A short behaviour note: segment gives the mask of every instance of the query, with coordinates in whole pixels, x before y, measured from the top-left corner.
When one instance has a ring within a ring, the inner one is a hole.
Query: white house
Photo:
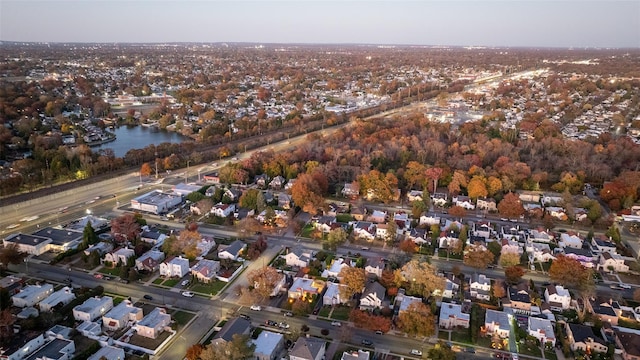
[[[591,245],[593,251],[599,253],[608,252],[615,253],[617,249],[615,243],[605,236],[599,236],[597,235],[592,238]]]
[[[445,303],[443,302],[440,309],[439,324],[440,327],[446,329],[451,329],[457,327],[469,328],[470,314],[462,312],[462,306],[458,304]]]
[[[550,306],[551,310],[561,311],[569,309],[571,302],[571,295],[567,289],[560,285],[554,285],[550,284],[545,289],[544,296],[545,300]]]
[[[361,310],[369,310],[378,309],[382,308],[382,303],[385,296],[386,290],[378,281],[367,283],[360,299],[360,304],[359,306]]]
[[[478,209],[485,210],[492,212],[493,212],[497,211],[497,207],[495,199],[491,198],[487,198],[479,197],[476,202],[476,206]]]
[[[543,243],[528,242],[526,246],[526,250],[529,256],[530,260],[537,262],[547,262],[555,259],[555,257],[552,253],[549,244]]]
[[[197,280],[201,282],[208,283],[215,279],[220,268],[220,262],[206,259],[202,259],[195,265],[191,268],[191,272],[193,276],[195,276]]]
[[[113,308],[113,298],[108,296],[101,297],[94,297],[87,299],[84,303],[77,306],[73,308],[73,315],[75,320],[80,321],[87,321],[91,322],[107,313],[107,312]]]
[[[53,293],[43,300],[39,302],[38,306],[41,312],[49,312],[53,310],[56,306],[69,304],[73,300],[76,298],[76,297],[71,288],[66,286]]]
[[[494,334],[502,338],[508,338],[511,326],[511,316],[505,312],[488,309],[487,308],[485,316],[485,322],[484,326],[488,334]]]
[[[416,201],[422,201],[423,199],[423,191],[415,190],[410,190],[407,194],[407,199],[409,202],[410,203]]]
[[[165,308],[155,308],[141,320],[135,324],[134,328],[136,329],[138,335],[145,337],[154,339],[164,331],[170,324],[171,320],[171,316],[167,314]]]
[[[381,257],[374,257],[368,259],[364,269],[365,269],[365,273],[370,275],[374,275],[378,278],[382,277],[382,273],[386,266],[385,259]]]
[[[346,285],[331,282],[327,282],[326,286],[326,290],[323,296],[323,305],[327,306],[328,305],[332,305],[343,304],[351,300],[343,298],[340,294],[340,289],[346,286]]]
[[[602,252],[599,257],[598,268],[599,270],[603,270],[610,271],[611,269],[616,272],[629,272],[629,266],[625,264],[624,258],[620,255],[616,253],[606,252]]]
[[[338,276],[340,272],[344,267],[348,267],[349,265],[341,258],[337,258],[339,259],[334,259],[331,264],[330,267],[324,270],[321,276],[325,278],[333,277],[338,278]]]
[[[359,221],[354,225],[353,231],[354,237],[368,241],[373,241],[375,237],[376,233],[376,227],[373,223],[366,221]]]
[[[458,195],[458,196],[452,198],[452,201],[454,205],[459,206],[467,210],[471,210],[475,209],[475,206],[470,198],[467,196]]]
[[[26,359],[36,350],[42,347],[45,343],[44,333],[39,333],[41,334],[36,335],[29,339],[29,337],[23,338],[24,343],[20,346],[11,347],[3,348],[1,355],[3,360],[5,359],[10,360],[21,360]]]
[[[326,285],[324,281],[319,280],[300,277],[295,277],[293,283],[288,292],[288,297],[291,299],[296,299],[300,298],[304,299],[311,296],[320,294],[323,290]]]
[[[188,274],[190,270],[189,265],[189,260],[185,258],[179,257],[172,257],[160,263],[159,272],[161,276],[172,277],[176,277],[180,278]]]
[[[240,256],[246,247],[246,244],[239,240],[236,240],[229,245],[218,251],[218,257],[221,259],[226,259],[237,260]]]
[[[114,331],[124,327],[130,322],[140,321],[143,317],[143,311],[141,308],[135,307],[131,301],[125,299],[102,316],[103,326],[106,330]]]
[[[369,360],[370,358],[370,353],[371,352],[358,349],[357,351],[353,350],[348,351],[344,351],[341,357],[341,360]]]
[[[256,340],[251,340],[255,346],[254,355],[256,360],[275,360],[277,356],[284,348],[285,340],[283,334],[275,332],[267,331],[262,331]]]
[[[127,264],[129,258],[133,258],[135,256],[135,252],[133,249],[125,248],[119,248],[111,252],[106,253],[103,259],[102,258],[102,263],[109,263],[115,266],[119,264]]]
[[[20,252],[37,256],[49,251],[50,245],[52,243],[52,239],[45,237],[26,234],[16,233],[18,234],[12,234],[6,237],[3,242],[5,247],[11,244],[15,244]]]
[[[433,193],[431,196],[431,200],[434,205],[436,206],[443,207],[447,204],[448,200],[448,198],[447,194],[443,193]]]
[[[530,241],[537,242],[548,243],[554,240],[554,235],[550,232],[543,229],[534,229],[529,232],[528,240]]]
[[[460,286],[460,280],[458,279],[454,276],[449,276],[445,277],[445,285],[444,290],[442,296],[445,298],[453,298],[455,294],[457,294],[459,290]]]
[[[75,341],[62,338],[53,338],[39,348],[29,356],[24,358],[30,360],[70,360],[74,358],[75,348]]]
[[[576,234],[572,233],[562,233],[560,237],[560,240],[558,244],[560,247],[565,248],[581,249],[583,244],[583,242],[581,238]]]
[[[235,209],[235,204],[228,204],[218,203],[211,208],[210,212],[215,216],[226,218],[227,217],[234,213]]]
[[[125,353],[123,348],[116,347],[114,346],[108,345],[103,347],[102,347],[95,353],[88,358],[88,360],[121,360],[125,359]]]
[[[538,339],[542,345],[550,343],[553,348],[556,342],[556,339],[554,331],[553,326],[550,320],[529,316],[528,321],[528,334]]]
[[[49,284],[44,284],[40,285],[28,285],[21,289],[21,291],[11,297],[12,303],[14,306],[22,308],[25,307],[31,307],[43,300],[53,293],[53,285]]]
[[[368,216],[368,221],[375,223],[381,224],[382,223],[386,223],[387,219],[387,213],[384,211],[375,210]]]
[[[287,254],[283,256],[285,260],[286,265],[289,266],[303,268],[309,266],[309,262],[313,259],[313,251],[307,249],[299,248],[300,247],[289,250]]]
[[[421,215],[419,220],[419,224],[422,225],[439,225],[440,223],[440,217],[425,215]]]
[[[167,237],[166,235],[160,232],[151,230],[147,227],[145,225],[146,229],[144,229],[140,235],[140,240],[149,243],[155,246],[159,246],[162,245]]]
[[[489,278],[488,278],[483,274],[479,274],[475,273],[470,283],[470,293],[471,297],[482,300],[489,301],[490,299],[491,282]]]
[[[578,350],[594,352],[607,353],[608,347],[604,341],[593,333],[593,329],[589,326],[580,324],[566,323],[566,331],[571,350],[575,351]]]

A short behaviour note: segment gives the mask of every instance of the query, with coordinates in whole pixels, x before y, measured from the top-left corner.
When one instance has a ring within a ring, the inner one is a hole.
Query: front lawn
[[[302,228],[300,236],[303,237],[310,238],[312,233],[314,230],[313,226],[309,223],[308,223]]]
[[[120,268],[117,267],[113,268],[106,267],[102,267],[99,271],[100,273],[114,276],[118,277],[121,271]]]
[[[331,307],[325,306],[323,306],[320,310],[318,314],[318,316],[323,317],[329,317],[329,315],[331,311]]]
[[[164,281],[164,279],[159,277],[160,278],[158,278],[153,281],[153,284],[157,285],[161,285]]]
[[[164,281],[162,285],[165,286],[170,287],[174,287],[180,280],[181,279],[172,278]]]
[[[193,313],[181,311],[177,311],[171,315],[178,325],[183,326],[187,324],[195,315]]]
[[[334,309],[332,315],[331,313],[331,318],[334,319],[339,320],[348,321],[350,313],[352,309],[352,308],[344,306],[336,306]]]
[[[197,283],[193,284],[190,288],[191,291],[204,294],[208,294],[215,295],[226,286],[227,283],[219,280],[215,280],[208,284],[202,283]]]
[[[557,355],[555,351],[545,351],[544,353],[544,357],[549,360],[557,360]]]
[[[470,331],[465,329],[466,330],[453,330],[451,336],[451,340],[456,342],[468,344],[472,344],[471,338]]]

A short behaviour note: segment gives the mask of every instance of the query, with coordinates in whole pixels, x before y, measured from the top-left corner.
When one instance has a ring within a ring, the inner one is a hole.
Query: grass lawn
[[[480,336],[479,335],[476,343],[478,347],[479,346],[487,348],[491,348],[492,343],[490,337]]]
[[[468,344],[472,344],[470,332],[468,331],[460,331],[454,330],[451,337],[452,341]]]
[[[181,279],[172,278],[171,279],[167,279],[162,285],[169,287],[174,287],[180,280]]]
[[[449,332],[447,331],[439,331],[438,334],[438,338],[444,340],[449,340]]]
[[[178,311],[171,315],[178,325],[183,326],[187,324],[195,315],[193,313],[181,311]]]
[[[450,253],[449,255],[449,259],[458,259],[458,260],[462,259],[462,255],[464,254],[458,253],[459,254]],[[446,259],[447,257],[447,250],[440,249],[438,252],[438,257]]]
[[[113,305],[116,306],[124,300],[127,298],[120,296],[115,295],[117,296],[113,296]]]
[[[158,285],[162,284],[164,280],[165,279],[158,277],[160,278],[155,279],[153,282],[153,284]]]
[[[526,344],[521,344],[518,348],[520,354],[532,356],[537,357],[541,357],[541,350],[539,347],[535,346],[529,346]]]
[[[349,214],[337,214],[336,217],[336,221],[338,222],[347,223],[354,220],[352,216]]]
[[[331,318],[333,319],[346,321],[349,319],[349,315],[352,309],[349,307],[342,306],[338,306],[334,308]]]
[[[551,360],[557,360],[557,356],[555,351],[545,351],[544,356],[546,359]]]
[[[318,314],[318,316],[323,317],[328,317],[331,310],[331,307],[325,306],[323,306],[320,310]]]
[[[312,225],[308,223],[303,227],[303,228],[301,231],[301,236],[303,237],[310,238],[313,231],[314,230]]]
[[[117,267],[113,268],[106,267],[102,267],[99,271],[100,273],[115,276],[119,276],[121,270]]]
[[[202,283],[196,283],[191,286],[190,290],[194,292],[206,294],[216,295],[227,283],[218,280],[214,280],[214,281],[208,284]]]

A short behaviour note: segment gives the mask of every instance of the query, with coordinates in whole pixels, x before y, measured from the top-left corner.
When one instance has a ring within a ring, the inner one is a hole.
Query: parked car
[[[266,320],[265,323],[266,325],[271,326],[278,326],[278,323],[276,321],[270,320]]]
[[[244,314],[240,314],[239,317],[250,321],[251,319],[248,315]]]
[[[361,342],[362,345],[368,346],[372,346],[373,344],[373,342],[367,339],[363,339]]]
[[[341,322],[337,321],[333,321],[332,323],[331,321],[331,325],[334,326],[341,327]]]
[[[128,284],[129,282],[129,280],[125,279],[120,279],[119,281],[124,284]]]
[[[380,330],[378,330],[374,333],[376,333],[376,335],[383,335],[384,333]]]
[[[185,286],[189,284],[189,280],[184,280],[181,282],[181,286]]]
[[[417,349],[412,349],[410,352],[411,355],[420,356],[422,356],[422,351],[421,351]]]
[[[181,294],[186,297],[193,297],[194,295],[194,293],[190,291],[183,291]]]
[[[261,307],[262,306],[256,305],[251,305],[250,308],[251,310],[256,311],[260,311],[262,310]]]
[[[145,294],[143,297],[144,299],[149,300],[153,300],[153,297],[151,295]]]
[[[283,313],[283,316],[289,317],[293,317],[293,313],[291,311],[287,311]]]
[[[285,322],[280,322],[278,325],[278,327],[283,329],[287,329],[291,326]]]

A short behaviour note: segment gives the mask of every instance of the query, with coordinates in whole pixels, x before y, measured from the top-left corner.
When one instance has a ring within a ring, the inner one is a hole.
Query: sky
[[[74,1],[52,0],[0,0],[0,41],[52,42],[129,42],[133,43],[194,42],[304,43],[309,44],[359,44],[542,47],[591,47],[640,48],[640,1],[592,0],[494,0],[441,1],[429,0],[396,0],[378,1],[356,0],[224,1],[220,0],[180,1],[146,0]]]

